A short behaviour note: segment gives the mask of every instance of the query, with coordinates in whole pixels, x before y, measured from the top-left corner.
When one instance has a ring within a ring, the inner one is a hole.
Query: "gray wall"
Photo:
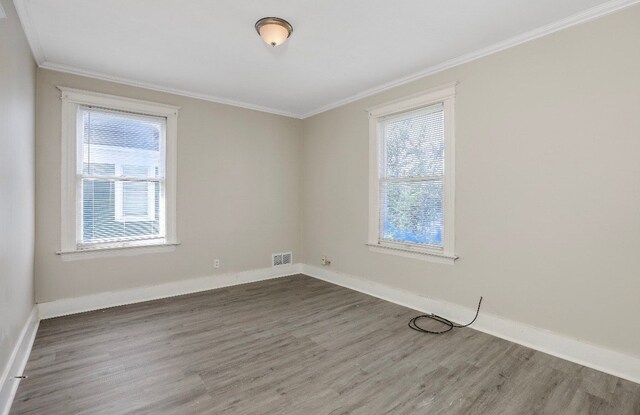
[[[7,15],[6,19],[0,19],[0,375],[6,365],[34,303],[33,274],[34,252],[34,144],[36,67],[12,2],[8,0],[0,0]]]
[[[323,254],[333,259],[330,269],[427,296],[474,308],[480,295],[485,295],[484,311],[640,357],[640,334],[637,319],[640,314],[640,47],[640,6],[557,33],[306,119],[303,124],[303,262],[317,266]],[[367,246],[368,184],[368,127],[366,108],[454,81],[459,81],[456,102],[456,250],[460,257],[453,267],[368,251]]]
[[[299,188],[300,182],[301,124],[299,120],[192,99],[43,69],[38,69],[37,111],[36,185],[37,203],[36,214],[36,295],[39,302],[158,284],[197,277],[270,267],[271,253],[293,251],[294,261],[300,258],[300,221]],[[64,262],[54,253],[60,249],[60,155],[61,103],[56,85],[70,87],[181,106],[178,121],[177,222],[178,239],[181,243],[175,252]],[[220,270],[213,269],[214,257],[221,260]]]
[[[38,70],[36,161],[36,289],[38,302],[169,282],[206,275],[268,267],[271,252],[293,250],[295,261],[317,265],[323,254],[334,260],[330,269],[472,308],[480,295],[485,295],[484,311],[640,357],[640,337],[634,318],[640,314],[640,213],[640,137],[640,52],[640,7],[636,7],[516,47],[301,121],[47,70]],[[178,139],[178,235],[182,244],[175,252],[68,262],[55,255],[60,243],[60,102],[56,84],[182,106]],[[368,129],[366,108],[453,81],[458,81],[456,120],[457,169],[456,244],[460,258],[453,267],[371,252],[367,249]],[[222,268],[215,272],[212,259],[221,258]]]

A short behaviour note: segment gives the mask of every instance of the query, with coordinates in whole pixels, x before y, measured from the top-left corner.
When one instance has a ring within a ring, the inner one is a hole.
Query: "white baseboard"
[[[37,306],[34,306],[21,332],[8,362],[2,373],[2,377],[0,377],[0,415],[6,415],[8,414],[20,381],[14,377],[22,375],[29,357],[39,323],[38,310]]]
[[[293,265],[268,268],[196,278],[157,285],[140,287],[126,290],[101,293],[81,297],[57,300],[38,304],[40,319],[45,319],[118,306],[165,298],[230,286],[276,278],[297,274],[301,269],[301,264],[291,264]]]
[[[490,314],[481,312],[472,328],[551,355],[595,369],[640,384],[640,358],[622,353],[553,332]],[[425,313],[436,313],[457,322],[468,322],[474,315],[476,310],[455,304],[428,298],[410,292],[342,273],[335,272],[324,268],[303,264],[301,270],[303,274],[351,289]]]
[[[39,318],[43,319],[186,294],[292,275],[300,273],[395,303],[425,313],[436,313],[458,322],[465,322],[474,315],[475,309],[425,297],[406,291],[350,275],[306,264],[294,264],[286,267],[268,268],[192,279],[157,285],[105,293],[38,304]],[[640,358],[595,345],[546,330],[487,313],[482,311],[472,328],[548,354],[635,382],[640,384]],[[38,324],[38,317],[34,310],[26,325],[15,352],[9,373],[21,374],[28,357]],[[7,413],[19,381],[8,379],[0,384],[0,415]]]

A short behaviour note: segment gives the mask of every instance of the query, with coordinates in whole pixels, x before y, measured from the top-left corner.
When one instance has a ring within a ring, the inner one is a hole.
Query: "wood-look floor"
[[[56,415],[81,414],[544,414],[640,414],[640,386],[467,328],[441,336],[425,335],[410,330],[406,323],[415,311],[308,277],[296,276],[42,321],[26,371],[29,378],[21,382],[11,413]]]

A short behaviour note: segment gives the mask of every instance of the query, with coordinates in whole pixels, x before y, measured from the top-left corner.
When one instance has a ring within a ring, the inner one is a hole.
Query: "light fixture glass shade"
[[[288,38],[293,30],[292,26],[289,23],[282,19],[274,17],[267,17],[259,20],[256,23],[255,27],[261,38],[268,44],[272,46],[277,46],[283,44]]]

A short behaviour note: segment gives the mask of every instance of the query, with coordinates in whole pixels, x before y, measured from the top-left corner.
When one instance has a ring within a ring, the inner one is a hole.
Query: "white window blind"
[[[444,220],[445,146],[445,121],[443,104],[437,104],[420,109],[380,119],[380,132],[381,136],[379,172],[379,210],[380,214],[379,239],[383,241],[441,248],[443,244]]]
[[[165,184],[166,118],[134,114],[84,106],[78,106],[78,129],[77,196],[77,242],[79,247],[86,247],[117,242],[161,239],[165,238]]]

